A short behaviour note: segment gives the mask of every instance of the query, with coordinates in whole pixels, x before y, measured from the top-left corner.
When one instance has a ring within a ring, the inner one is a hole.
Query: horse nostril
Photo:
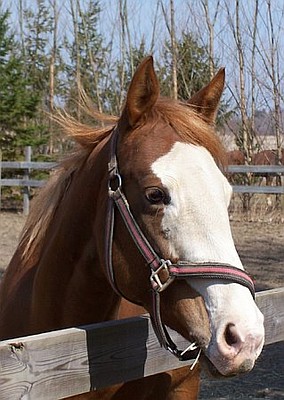
[[[240,338],[237,332],[236,328],[234,324],[228,324],[225,330],[225,332],[224,334],[226,343],[231,347],[235,345],[239,342],[240,342]]]

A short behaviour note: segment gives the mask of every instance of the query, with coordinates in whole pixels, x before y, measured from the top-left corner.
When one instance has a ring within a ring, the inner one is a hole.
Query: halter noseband
[[[114,206],[116,206],[133,240],[146,262],[150,269],[150,280],[153,298],[153,315],[151,315],[152,324],[160,344],[182,361],[190,359],[194,357],[199,357],[200,351],[196,345],[192,343],[183,351],[178,349],[171,339],[167,330],[161,319],[160,310],[160,293],[166,289],[175,279],[196,278],[209,279],[220,279],[241,284],[249,289],[254,299],[255,296],[254,285],[252,280],[248,274],[244,271],[225,263],[208,262],[204,263],[194,263],[187,261],[180,261],[173,263],[169,260],[164,260],[158,255],[150,244],[138,225],[130,209],[126,198],[122,190],[122,180],[119,173],[116,152],[116,148],[118,132],[116,127],[112,133],[111,142],[111,154],[110,161],[108,165],[109,177],[109,186],[108,190],[109,194],[108,209],[106,225],[106,266],[108,278],[115,292],[120,296],[125,297],[116,286],[112,262],[112,250],[114,219]]]

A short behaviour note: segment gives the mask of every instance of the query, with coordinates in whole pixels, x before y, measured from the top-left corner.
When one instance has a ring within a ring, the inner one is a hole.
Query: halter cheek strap
[[[161,345],[172,353],[181,360],[186,360],[200,355],[200,351],[196,345],[192,343],[183,351],[179,350],[172,340],[165,326],[162,322],[160,311],[160,293],[166,289],[175,279],[186,279],[190,278],[207,279],[220,279],[240,284],[248,288],[254,298],[255,294],[253,281],[246,272],[228,264],[212,262],[202,263],[193,263],[189,261],[180,261],[173,263],[169,260],[165,260],[158,256],[141,230],[131,211],[126,198],[122,190],[122,180],[118,170],[116,154],[117,129],[115,129],[112,135],[111,142],[111,158],[109,164],[109,196],[106,229],[106,267],[109,280],[115,292],[120,296],[125,297],[119,290],[115,282],[112,261],[112,250],[114,219],[114,211],[115,205],[119,212],[133,240],[146,262],[150,269],[150,281],[152,289],[153,303],[153,312],[151,316],[153,326],[158,339]]]

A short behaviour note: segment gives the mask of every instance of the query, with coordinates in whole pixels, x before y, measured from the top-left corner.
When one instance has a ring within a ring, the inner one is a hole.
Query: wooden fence
[[[68,329],[21,338],[13,339],[0,342],[0,400],[6,399],[53,400],[94,390],[114,384],[140,378],[186,365],[190,365],[193,361],[181,362],[168,352],[160,347],[153,331],[150,320],[148,315],[118,321],[112,321],[91,325],[85,327]],[[265,345],[284,340],[284,288],[280,288],[257,293],[256,301],[265,317]],[[185,347],[184,339],[172,330],[171,334],[180,347]]]
[[[23,187],[23,211],[24,215],[28,215],[29,211],[30,195],[30,187],[41,187],[45,184],[45,180],[39,180],[31,179],[30,176],[31,170],[47,170],[49,171],[54,168],[58,165],[54,162],[32,162],[31,160],[32,150],[30,146],[25,147],[25,161],[17,161],[13,162],[5,161],[0,162],[0,212],[1,210],[1,191],[3,186],[7,186],[12,187],[14,186]],[[22,170],[24,175],[20,178],[8,179],[2,178],[2,171],[5,169]]]
[[[26,216],[29,210],[30,187],[40,187],[44,185],[45,181],[32,179],[30,177],[31,170],[50,170],[56,167],[56,162],[31,162],[31,147],[25,147],[25,161],[19,162],[6,162],[4,161],[0,162],[0,211],[1,209],[1,187],[6,186],[14,186],[23,187],[23,211]],[[228,167],[227,171],[231,174],[244,174],[248,173],[260,175],[284,175],[284,165],[266,165],[262,166],[256,165],[233,165]],[[233,185],[234,192],[239,193],[279,194],[284,194],[284,186],[265,186],[255,185],[251,186],[245,185]],[[23,175],[21,178],[7,179],[1,177],[1,172],[5,169],[23,170]]]
[[[284,176],[284,165],[229,165],[228,168],[228,174],[251,174],[257,176],[278,176],[276,175]],[[275,194],[284,194],[284,187],[282,181],[282,186],[271,186],[265,185],[267,186],[257,185],[233,185],[233,189],[235,193],[242,193]]]

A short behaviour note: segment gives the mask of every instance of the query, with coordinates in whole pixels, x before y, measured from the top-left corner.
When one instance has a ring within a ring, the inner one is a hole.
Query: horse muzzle
[[[264,343],[264,332],[261,328],[257,329],[253,329],[246,331],[245,329],[232,324],[228,324],[222,333],[215,340],[211,339],[210,343],[205,353],[208,358],[221,375],[226,376],[232,376],[248,372],[253,368],[256,360],[260,354]]]

